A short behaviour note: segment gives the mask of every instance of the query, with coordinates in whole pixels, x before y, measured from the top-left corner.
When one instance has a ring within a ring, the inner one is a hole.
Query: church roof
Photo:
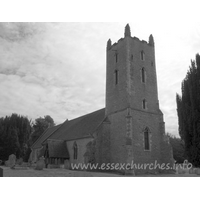
[[[89,137],[95,132],[98,127],[103,121],[105,117],[105,108],[98,110],[89,114],[76,118],[72,120],[66,121],[61,125],[59,129],[57,129],[54,133],[50,135],[48,139],[67,140],[71,140],[78,139],[82,138]]]
[[[65,141],[55,140],[49,140],[47,141],[48,145],[49,157],[52,158],[69,158],[69,153],[67,148],[66,145]]]
[[[32,146],[31,148],[34,149],[41,148],[42,146],[42,142],[44,141],[52,134],[62,125],[60,124],[61,125],[54,126],[46,129],[44,132],[36,141]]]

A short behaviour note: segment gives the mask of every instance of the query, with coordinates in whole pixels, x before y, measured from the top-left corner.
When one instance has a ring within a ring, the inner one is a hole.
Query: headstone
[[[39,170],[43,170],[43,169],[45,165],[44,158],[42,157],[37,161],[36,166],[36,168],[34,169]]]
[[[0,168],[0,177],[3,177],[3,170],[4,169]]]
[[[195,172],[194,168],[190,168],[189,171],[190,174],[195,174]]]
[[[60,158],[58,158],[57,163],[59,166],[61,162],[60,163]]]
[[[9,165],[8,159],[6,162],[5,160],[5,166],[8,167]]]
[[[200,175],[200,168],[197,168],[196,173],[198,175]]]
[[[177,174],[184,174],[185,173],[183,167],[182,166],[178,166],[176,169]]]
[[[17,160],[17,164],[20,165],[24,164],[23,163],[23,159],[21,158]]]
[[[70,169],[70,161],[66,159],[64,162],[64,168],[66,169]]]
[[[193,173],[196,174],[197,172],[197,168],[193,168]]]
[[[9,156],[8,163],[11,169],[14,169],[16,162],[16,156],[13,154],[12,154]]]

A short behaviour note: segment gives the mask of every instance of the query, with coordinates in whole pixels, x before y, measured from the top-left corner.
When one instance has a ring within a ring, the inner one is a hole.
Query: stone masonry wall
[[[129,72],[127,80],[128,79],[130,83],[130,89],[129,87],[130,93],[130,107],[132,108],[141,110],[142,108],[142,100],[145,99],[147,103],[146,105],[147,107],[146,109],[151,112],[156,112],[156,114],[159,110],[158,100],[157,85],[157,80],[155,62],[154,47],[150,46],[144,42],[143,42],[129,38],[127,38],[128,59],[127,64],[127,68],[129,68],[130,74]],[[142,82],[142,68],[144,68],[145,74],[145,82]],[[144,54],[144,60],[141,60],[141,55],[140,55],[143,50]]]
[[[110,131],[111,149],[111,163],[126,163],[127,161],[127,156],[128,154],[126,146],[126,134],[127,130],[126,123],[127,110],[125,108],[125,110],[115,113],[109,116],[109,118],[111,122],[110,128],[111,132]]]
[[[95,140],[94,138],[95,144],[95,162],[99,164],[108,163],[110,163],[110,141],[111,143],[110,136],[110,122],[108,121],[104,121],[106,122],[103,122],[94,135],[95,135]]]
[[[154,162],[160,163],[161,159],[161,147],[160,142],[161,138],[160,121],[161,116],[158,114],[145,112],[145,111],[132,110],[133,122],[133,145],[134,163],[135,163],[139,165],[151,163],[156,163]],[[150,150],[145,150],[144,145],[144,131],[147,126],[149,130],[149,133]],[[160,170],[156,169],[158,170],[152,170],[148,167],[145,171],[144,168],[140,170],[138,170],[136,168],[135,172],[138,173],[148,172],[153,173]]]
[[[84,156],[85,152],[86,154],[87,148],[87,144],[91,141],[93,140],[92,136],[91,138],[86,138],[74,140],[69,141],[65,142],[67,143],[67,146],[70,158],[70,163],[76,164],[81,163],[85,163]],[[75,161],[74,157],[74,151],[73,146],[75,141],[76,141],[78,149],[77,158]]]
[[[106,114],[108,115],[116,111],[121,110],[127,107],[128,106],[127,91],[127,80],[126,55],[124,52],[127,50],[126,43],[122,40],[110,50],[107,53],[107,64],[106,85]],[[118,83],[116,86],[115,81],[115,73],[116,69],[118,72]],[[116,54],[117,56],[117,62],[116,59]]]

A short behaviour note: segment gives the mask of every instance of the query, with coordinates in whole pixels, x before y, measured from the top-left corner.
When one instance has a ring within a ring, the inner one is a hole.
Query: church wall
[[[131,109],[130,116],[129,116],[132,121],[131,126],[127,126],[127,109],[126,109],[119,112],[117,112],[109,116],[110,123],[110,163],[130,163],[132,162],[140,165],[146,163],[146,164],[151,163],[161,163],[161,145],[160,143],[163,139],[162,135],[163,135],[162,125],[163,123],[162,118],[162,114],[149,113]],[[150,150],[144,150],[144,130],[147,126],[150,131],[149,135],[150,139]],[[127,137],[128,129],[130,129],[132,135],[129,137],[128,144],[127,141]],[[135,170],[135,173],[141,173],[146,172],[149,170]],[[159,169],[148,171],[154,173],[155,171],[159,171]],[[132,153],[128,152],[130,146]],[[168,150],[166,153],[171,155]],[[164,153],[166,149],[163,149]],[[127,155],[130,153],[130,156]]]
[[[126,163],[127,159],[126,139],[126,118],[127,112],[128,111],[124,110],[113,114],[109,116],[109,118],[111,122],[110,129],[111,129],[110,134],[111,148],[110,146],[111,158],[110,162],[113,163]]]
[[[84,139],[80,139],[74,140],[66,141],[68,150],[69,152],[70,159],[70,163],[76,164],[80,163],[84,163],[84,154],[86,153],[87,149],[86,145],[91,141],[94,139],[92,138],[82,138]],[[74,143],[76,141],[78,149],[77,158],[78,159],[74,159],[74,147],[73,149]]]
[[[107,64],[106,85],[106,114],[108,115],[114,111],[120,110],[125,108],[128,106],[128,102],[126,97],[127,93],[127,82],[126,84],[127,76],[127,70],[126,66],[127,58],[125,53],[123,53],[127,51],[126,43],[123,42],[123,40],[117,43],[117,45],[113,46],[111,50],[107,51]],[[116,71],[118,71],[118,83],[116,84],[115,70]],[[117,57],[117,62],[116,59],[116,55]]]
[[[130,78],[130,93],[131,99],[130,103],[131,107],[137,109],[141,109],[142,107],[142,103],[143,99],[145,99],[147,103],[147,109],[152,112],[158,112],[159,107],[158,103],[157,84],[156,70],[155,66],[154,47],[151,46],[144,42],[139,41],[135,39],[127,38],[128,41],[129,39],[129,45],[127,45],[128,47],[129,55],[128,55],[130,59],[128,59],[129,63],[127,65],[128,69],[130,66],[130,73],[128,73],[128,81]],[[145,76],[145,82],[142,82],[142,68],[144,68]],[[141,54],[142,50],[144,53],[144,60],[141,60]],[[133,54],[133,58],[131,60],[131,58]]]
[[[110,163],[110,122],[106,121],[102,123],[100,127],[99,127],[94,135],[95,135],[95,163],[98,163],[99,165],[105,163]]]
[[[141,165],[141,164],[148,163],[155,163],[155,161],[160,164],[161,154],[161,149],[160,142],[162,134],[160,127],[160,120],[161,116],[157,114],[150,113],[134,110],[132,110],[133,130],[132,132],[133,136],[133,145],[134,163]],[[145,150],[144,145],[144,130],[147,126],[149,129],[149,136],[150,150]],[[155,170],[149,170],[152,172]],[[138,171],[137,169],[136,172]]]

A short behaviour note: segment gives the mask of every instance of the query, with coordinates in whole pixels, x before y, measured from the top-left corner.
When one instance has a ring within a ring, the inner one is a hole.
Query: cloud
[[[42,31],[43,26],[44,25],[40,26],[42,24],[38,23],[28,23],[20,22],[14,23],[8,22],[6,23],[0,23],[0,37],[8,41],[13,42],[18,41],[18,42],[33,36],[34,35],[39,32]]]
[[[101,55],[97,53],[98,59],[94,50],[98,49],[94,42],[93,33],[84,34],[86,27],[78,23],[39,23],[39,25],[37,24],[2,24],[0,28],[1,36],[0,41],[2,48],[0,48],[0,54],[6,56],[1,56],[0,65],[1,82],[0,89],[2,96],[0,100],[0,104],[4,111],[1,111],[1,116],[15,112],[21,114],[27,115],[32,118],[34,118],[48,114],[52,116],[57,123],[60,123],[67,118],[73,118],[83,114],[88,113],[104,106],[104,78],[100,78],[105,75],[105,64],[100,64],[104,62]],[[98,60],[102,60],[99,64]],[[101,85],[99,90],[100,83]]]
[[[109,38],[114,42],[123,37],[125,23],[7,23],[0,23],[0,90],[1,94],[0,103],[1,108],[0,116],[10,115],[13,112],[26,115],[33,119],[40,116],[51,115],[57,123],[62,123],[66,118],[71,119],[101,108],[105,106],[106,50],[106,43]],[[165,18],[158,28],[158,24],[154,22],[146,24],[134,22],[130,23],[132,35],[148,41],[149,34],[153,33],[155,41],[156,63],[158,82],[158,90],[160,107],[163,112],[167,131],[173,134],[178,134],[178,122],[176,110],[176,93],[181,93],[181,82],[184,78],[190,64],[190,59],[194,58],[199,48],[199,28],[194,26],[196,23],[181,23],[177,26],[178,20],[173,21],[168,25],[165,24],[169,19]]]

